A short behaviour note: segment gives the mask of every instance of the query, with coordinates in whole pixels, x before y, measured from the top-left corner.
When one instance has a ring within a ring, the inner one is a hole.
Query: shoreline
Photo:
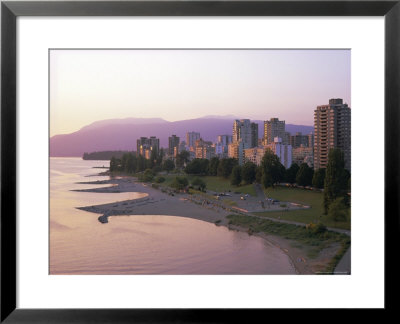
[[[296,243],[283,237],[262,233],[249,233],[247,228],[230,224],[227,216],[236,212],[218,207],[220,206],[212,204],[201,203],[201,198],[195,199],[188,194],[177,194],[171,195],[160,190],[152,187],[148,184],[137,182],[135,178],[126,176],[104,180],[79,182],[79,184],[109,184],[112,186],[107,187],[87,189],[77,189],[71,191],[86,192],[111,193],[138,192],[144,196],[133,199],[104,204],[80,207],[75,208],[94,213],[101,214],[98,218],[99,222],[103,223],[107,223],[110,216],[144,215],[154,215],[183,217],[195,219],[215,224],[217,226],[224,226],[229,230],[233,230],[247,233],[263,239],[278,248],[287,255],[292,266],[295,270],[297,274],[316,274],[318,270],[322,270],[337,252],[338,247],[328,248],[321,251],[318,257],[311,259],[307,257],[307,249],[299,247]]]

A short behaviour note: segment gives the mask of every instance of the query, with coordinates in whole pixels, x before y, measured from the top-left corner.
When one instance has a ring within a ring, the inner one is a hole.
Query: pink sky
[[[351,60],[350,50],[52,50],[50,56],[50,135],[74,132],[84,126],[98,120],[116,118],[139,117],[145,118],[156,117],[172,121],[196,118],[208,115],[233,115],[243,118],[266,120],[275,116],[289,124],[313,125],[313,111],[317,105],[327,104],[330,98],[341,98],[351,106],[351,70],[350,66]]]

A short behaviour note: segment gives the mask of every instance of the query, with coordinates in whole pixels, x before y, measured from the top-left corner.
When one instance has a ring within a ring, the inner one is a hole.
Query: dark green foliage
[[[182,190],[187,187],[189,183],[187,178],[185,177],[175,177],[175,178],[171,184],[170,186],[178,190]]]
[[[262,180],[262,176],[263,172],[262,173],[262,168],[261,166],[257,166],[256,170],[255,181],[260,184]]]
[[[92,153],[85,152],[83,155],[83,160],[111,160],[112,157],[119,159],[121,159],[123,155],[124,154],[128,153],[132,153],[134,152],[122,151],[100,151],[96,152],[90,152]]]
[[[153,171],[154,170],[148,169],[147,168],[141,176],[140,174],[139,180],[146,182],[148,182],[152,181],[155,175]]]
[[[208,174],[212,176],[216,176],[218,172],[219,158],[217,157],[212,157],[210,161]]]
[[[329,205],[336,199],[339,197],[345,197],[345,202],[347,202],[347,194],[348,182],[350,175],[348,171],[344,167],[344,157],[343,152],[339,149],[331,149],[329,152],[325,178],[324,185],[324,211],[326,215],[329,209]]]
[[[178,154],[177,153],[176,160],[176,167],[179,168],[183,168],[189,161],[190,153],[188,151],[184,150],[183,151]]]
[[[157,164],[157,159],[159,154],[158,153],[156,149],[152,150],[151,153],[150,158],[148,162],[148,167],[151,168],[155,167]]]
[[[188,163],[184,170],[187,174],[207,175],[209,167],[209,160],[207,159],[194,159],[189,163]]]
[[[300,186],[310,186],[312,185],[313,173],[314,172],[313,169],[308,166],[307,163],[302,163],[296,176],[296,183]]]
[[[126,153],[122,155],[121,159],[115,158],[117,157],[112,157],[110,161],[110,171],[118,171],[128,173],[133,173],[137,171],[138,171],[138,158],[132,153]],[[145,162],[142,167],[139,171],[143,171],[146,166]]]
[[[315,224],[311,223],[306,225],[306,229],[308,230],[311,235],[317,235],[326,232],[327,230],[326,226],[321,223]]]
[[[242,172],[242,168],[239,166],[235,166],[232,171],[231,178],[231,184],[236,186],[240,185],[240,184],[242,180],[241,176]]]
[[[121,161],[122,160],[115,157],[112,157],[110,161],[110,170],[111,172],[116,171],[121,171],[122,166]]]
[[[168,160],[165,160],[162,167],[163,169],[164,170],[168,172],[174,169],[175,167],[174,161],[170,159],[166,159]]]
[[[285,181],[291,184],[297,183],[296,182],[296,176],[300,168],[296,163],[292,163],[292,165],[286,170],[285,175]]]
[[[141,156],[143,155],[138,155],[137,157],[137,161],[136,172],[140,172],[144,171],[147,167],[147,163],[145,157]]]
[[[220,160],[218,166],[217,171],[217,175],[221,177],[228,178],[231,174],[234,167],[234,166],[238,165],[238,160],[233,158],[225,158]]]
[[[165,149],[161,148],[157,157],[156,161],[156,165],[160,167],[162,167],[162,162],[164,155],[164,150]]]
[[[155,182],[157,183],[161,183],[165,182],[165,178],[161,176],[159,176],[155,178]]]
[[[285,172],[285,168],[281,163],[279,159],[271,150],[267,150],[264,155],[261,163],[262,173],[262,183],[265,188],[272,187],[276,184],[284,180]]]
[[[118,156],[119,155],[111,157],[110,162],[110,171],[118,171],[128,173],[128,174],[137,172],[141,172],[147,169],[160,170],[163,153],[163,149],[161,149],[159,153],[157,150],[152,151],[151,154],[150,159],[146,159],[145,157],[141,155],[135,154],[131,152],[124,153],[119,159]]]
[[[257,167],[254,163],[250,162],[246,162],[242,167],[241,174],[242,181],[246,184],[250,184],[254,182],[256,178],[256,171]]]
[[[349,210],[349,209],[346,205],[343,197],[340,197],[331,202],[328,212],[328,217],[332,220],[336,222],[342,221],[346,221],[348,216]]]
[[[192,181],[191,183],[193,187],[195,187],[199,189],[197,190],[204,191],[205,191],[206,187],[206,185],[205,181],[204,181],[200,178],[199,177],[195,177]]]
[[[326,170],[321,168],[317,170],[314,173],[312,181],[312,186],[316,188],[322,189],[324,186],[324,185]]]

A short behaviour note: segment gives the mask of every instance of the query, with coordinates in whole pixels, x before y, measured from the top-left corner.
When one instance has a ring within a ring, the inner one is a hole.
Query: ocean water
[[[102,224],[97,219],[100,215],[79,210],[75,207],[107,203],[142,197],[144,193],[96,193],[76,192],[71,190],[108,186],[100,185],[79,184],[75,182],[103,180],[109,178],[95,175],[104,170],[92,167],[108,166],[108,161],[85,161],[79,158],[50,158],[50,269],[49,274],[90,274],[112,275],[123,274],[212,274],[294,274],[295,271],[286,254],[263,239],[243,233],[229,230],[224,227],[201,221],[182,217],[154,215],[111,216],[108,224]]]

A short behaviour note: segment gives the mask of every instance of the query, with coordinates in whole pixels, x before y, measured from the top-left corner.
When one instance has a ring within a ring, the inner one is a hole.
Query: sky
[[[232,115],[253,120],[268,120],[274,117],[285,120],[287,124],[313,125],[313,112],[317,105],[328,104],[329,98],[342,98],[351,108],[351,50],[50,50],[50,136],[74,132],[94,121],[119,118],[161,118],[170,121],[198,118],[209,115]]]

